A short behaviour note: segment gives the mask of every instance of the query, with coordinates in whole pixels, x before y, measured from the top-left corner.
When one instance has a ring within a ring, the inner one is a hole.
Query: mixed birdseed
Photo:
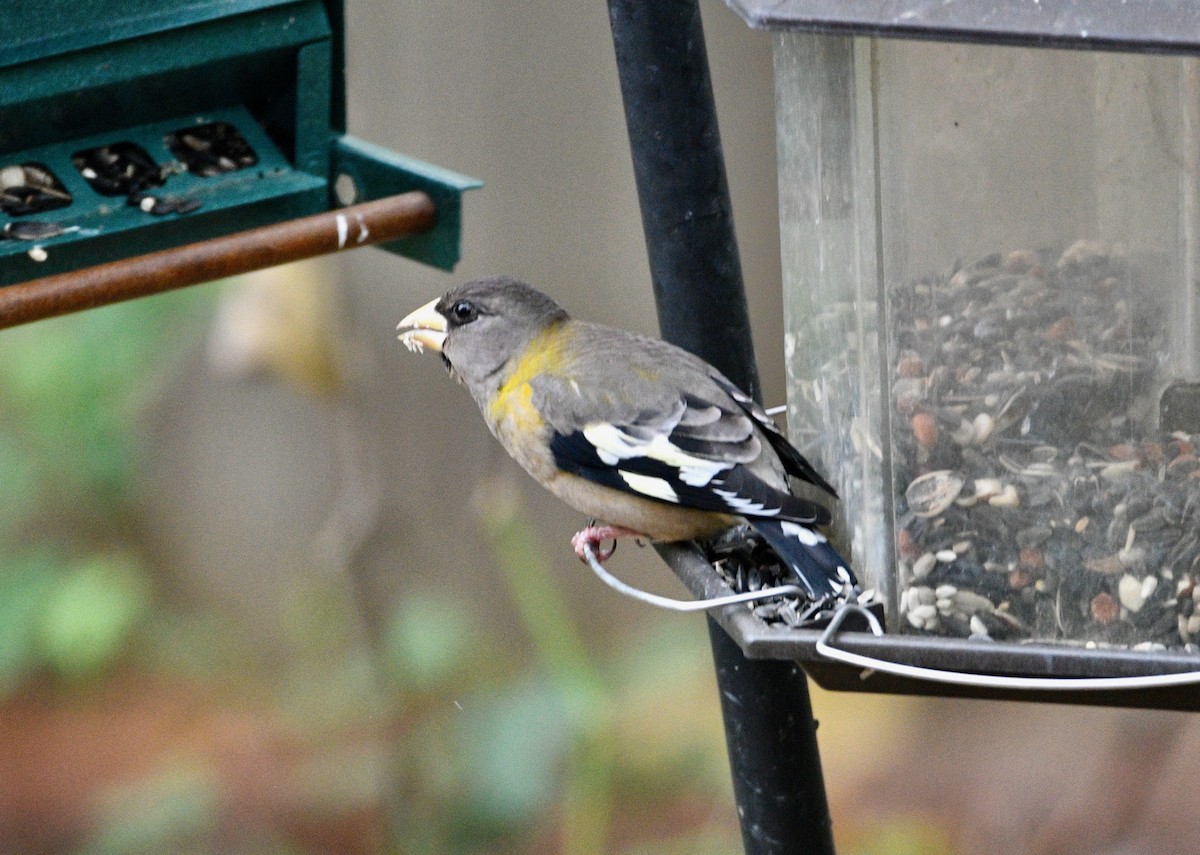
[[[1062,253],[1019,251],[987,256],[946,276],[925,278],[889,291],[890,430],[902,625],[909,630],[957,637],[1086,641],[1117,646],[1177,646],[1200,642],[1200,566],[1200,462],[1191,432],[1172,427],[1159,411],[1163,384],[1163,309],[1124,258],[1082,240]]]
[[[258,163],[258,156],[236,127],[226,122],[212,122],[172,132],[166,136],[165,141],[172,153],[190,173],[204,177],[212,177],[253,166]]]
[[[893,630],[974,639],[1059,641],[1121,647],[1198,649],[1200,635],[1200,385],[1168,383],[1163,305],[1156,301],[1156,289],[1121,255],[1081,240],[1063,251],[1019,251],[992,254],[950,272],[890,287],[887,294],[888,420],[898,592]],[[759,547],[757,553],[715,555],[718,569],[736,591],[787,583],[786,572]],[[766,622],[798,626],[806,604],[795,598],[778,598],[749,607]]]
[[[0,210],[12,217],[43,212],[67,206],[71,203],[72,197],[52,171],[39,162],[11,163],[0,167]]]

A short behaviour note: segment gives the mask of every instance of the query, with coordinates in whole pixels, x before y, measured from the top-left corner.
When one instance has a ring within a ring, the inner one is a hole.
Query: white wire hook
[[[875,615],[857,604],[845,603],[836,610],[830,622],[816,642],[816,651],[826,658],[872,671],[921,680],[962,686],[1043,691],[1094,691],[1140,689],[1200,684],[1200,671],[1125,677],[1024,677],[967,673],[907,665],[853,653],[832,646],[831,642],[845,618],[852,613],[863,614],[874,636],[880,637],[885,633]]]
[[[680,612],[697,612],[734,604],[749,602],[779,596],[806,596],[805,590],[796,585],[780,585],[753,591],[699,600],[680,600],[646,592],[627,584],[607,571],[599,561],[590,543],[583,543],[583,550],[587,562],[598,577],[615,590],[627,596],[660,608]]]

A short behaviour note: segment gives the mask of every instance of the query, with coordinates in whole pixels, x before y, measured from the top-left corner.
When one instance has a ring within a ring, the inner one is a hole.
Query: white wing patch
[[[811,547],[823,543],[827,542],[827,538],[819,532],[807,527],[788,521],[781,521],[780,525],[784,533],[788,535],[796,538],[805,546]]]
[[[744,514],[751,514],[757,516],[773,516],[780,513],[781,508],[768,508],[764,505],[751,499],[739,495],[734,491],[714,488],[713,492],[724,500],[731,510]],[[784,525],[793,525],[789,523],[780,523]]]
[[[731,468],[734,464],[703,459],[689,454],[671,443],[667,435],[658,432],[649,442],[629,435],[610,423],[598,422],[584,426],[583,434],[596,450],[598,456],[606,464],[616,466],[622,460],[640,457],[650,458],[670,466],[678,472],[680,481],[689,486],[696,487],[706,487],[719,472]],[[628,473],[621,472],[622,477],[628,482]]]
[[[618,475],[635,491],[644,495],[675,503],[679,503],[679,496],[668,482],[660,478],[628,472],[618,469]]]
[[[787,521],[780,521],[780,527],[785,534],[797,538],[801,544],[807,547],[811,547],[826,543],[828,539],[819,532],[801,525]],[[827,578],[826,580],[835,594],[840,596],[845,593],[844,588],[852,584],[852,578],[848,570],[843,565],[836,568],[838,578]]]

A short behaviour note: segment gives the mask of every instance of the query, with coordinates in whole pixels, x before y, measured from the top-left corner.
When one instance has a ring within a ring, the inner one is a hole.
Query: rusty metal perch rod
[[[154,294],[295,261],[392,240],[430,230],[436,221],[436,207],[427,193],[414,191],[135,257],[0,288],[0,329],[38,320]]]

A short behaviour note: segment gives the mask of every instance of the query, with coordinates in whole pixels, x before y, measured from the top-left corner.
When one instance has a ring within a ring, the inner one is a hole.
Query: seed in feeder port
[[[1102,467],[1099,472],[1100,476],[1105,479],[1111,481],[1123,481],[1128,480],[1134,475],[1140,464],[1136,458],[1131,460],[1121,461],[1111,463]]]
[[[1194,454],[1190,452],[1186,453],[1182,453],[1174,457],[1167,466],[1167,470],[1168,474],[1190,474],[1200,467],[1200,459]]]
[[[0,188],[11,188],[24,186],[26,182],[24,168],[19,165],[9,165],[0,170]]]
[[[914,562],[912,569],[914,578],[922,578],[928,575],[938,561],[934,553],[927,552]]]
[[[988,598],[969,590],[959,590],[952,596],[955,610],[963,614],[991,613],[995,612],[995,606]]]
[[[1041,263],[1036,253],[1031,250],[1014,250],[1007,253],[1004,258],[1002,268],[1008,273],[1025,273],[1034,269]]]
[[[1090,611],[1093,619],[1100,625],[1111,625],[1119,616],[1120,610],[1117,603],[1110,594],[1102,591],[1093,597],[1090,604]]]
[[[922,604],[911,610],[908,614],[909,621],[915,626],[919,628],[931,629],[937,626],[937,617],[938,613],[936,605],[932,604]]]
[[[1008,582],[1010,589],[1018,591],[1024,589],[1034,582],[1034,578],[1028,570],[1019,567],[1010,571],[1008,577]]]
[[[1079,239],[1069,246],[1064,252],[1056,264],[1056,268],[1060,270],[1103,262],[1108,256],[1104,246],[1095,241],[1086,239]]]
[[[1115,575],[1122,572],[1125,566],[1116,554],[1113,554],[1095,559],[1091,559],[1084,562],[1085,569],[1103,575]]]
[[[28,250],[27,254],[29,258],[35,262],[40,263],[46,261],[48,258],[48,253],[42,246],[34,246]]]
[[[971,637],[979,639],[989,639],[990,635],[982,619],[977,615],[972,615],[969,622],[969,626],[971,631]]]
[[[1015,486],[1011,484],[1006,484],[998,494],[991,496],[988,500],[989,504],[996,507],[1013,508],[1020,506],[1019,494]]]
[[[1121,550],[1117,553],[1117,557],[1122,567],[1135,567],[1141,565],[1145,559],[1146,555],[1146,550],[1140,547],[1129,547]]]
[[[911,482],[904,493],[910,510],[918,517],[927,518],[937,517],[949,508],[960,494],[964,484],[963,479],[951,470],[939,470],[919,476]]]
[[[910,352],[901,357],[897,363],[896,374],[902,378],[922,378],[925,374],[925,368],[924,363],[920,356],[914,353]]]
[[[1017,544],[1021,549],[1041,547],[1053,535],[1053,531],[1050,527],[1035,525],[1019,530],[1016,534],[1016,540]]]
[[[951,438],[956,444],[961,446],[971,444],[976,442],[977,434],[973,423],[964,419],[960,423],[959,427],[950,434]]]
[[[999,479],[991,478],[982,478],[974,480],[974,498],[978,501],[988,501],[995,496],[1000,494],[1004,487],[1003,483]]]
[[[3,229],[3,236],[12,240],[44,240],[64,233],[65,229],[59,223],[29,220],[7,223]]]
[[[932,449],[937,443],[939,432],[936,418],[928,412],[920,411],[912,415],[911,424],[914,437],[920,446],[927,449]]]
[[[900,560],[906,562],[910,562],[914,561],[922,554],[922,550],[920,546],[914,539],[907,528],[901,528],[898,533],[897,538],[897,553]]]
[[[1076,334],[1076,328],[1074,319],[1070,315],[1066,315],[1061,318],[1049,326],[1043,333],[1043,337],[1049,340],[1056,341],[1065,341],[1074,338]]]
[[[1200,634],[1200,615],[1192,615],[1184,624],[1187,628],[1187,638],[1191,639]]]
[[[977,444],[983,444],[990,438],[995,424],[994,419],[987,413],[979,413],[973,421],[973,425],[975,432],[975,437],[974,442]]]
[[[1118,599],[1123,607],[1134,613],[1140,611],[1144,604],[1146,598],[1142,596],[1142,581],[1132,575],[1124,574],[1118,584]]]
[[[1040,549],[1033,547],[1028,547],[1020,550],[1018,560],[1018,564],[1021,569],[1034,574],[1042,572],[1045,566],[1045,560],[1044,553]]]

